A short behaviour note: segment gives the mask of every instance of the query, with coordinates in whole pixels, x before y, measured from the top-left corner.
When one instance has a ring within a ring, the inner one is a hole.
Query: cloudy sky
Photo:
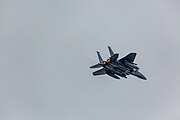
[[[180,2],[176,0],[87,0],[2,0],[0,2],[0,119],[3,120],[180,120],[180,115],[180,44]],[[131,52],[136,52],[137,54],[135,61],[139,66],[142,73],[149,79],[145,81],[129,75],[127,79],[116,80],[107,76],[102,76],[94,77],[89,67],[98,62],[95,50],[100,51],[104,59],[107,59],[109,55],[107,49],[108,44],[122,57]]]

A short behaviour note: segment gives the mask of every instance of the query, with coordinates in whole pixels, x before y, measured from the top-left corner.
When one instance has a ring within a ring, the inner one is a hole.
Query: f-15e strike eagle
[[[90,67],[91,68],[101,68],[101,69],[94,72],[93,73],[94,76],[107,74],[108,75],[114,78],[119,79],[121,78],[119,77],[126,78],[127,78],[127,75],[133,75],[144,80],[147,80],[145,76],[141,73],[139,72],[139,68],[135,62],[134,64],[134,60],[136,56],[136,53],[130,53],[126,56],[120,59],[118,59],[119,54],[117,53],[115,54],[109,45],[108,48],[110,54],[110,58],[106,60],[105,62],[102,58],[100,54],[101,53],[97,51],[98,59],[99,59],[99,63]]]

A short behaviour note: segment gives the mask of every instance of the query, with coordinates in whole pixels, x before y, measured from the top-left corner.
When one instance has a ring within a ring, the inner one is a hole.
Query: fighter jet
[[[94,76],[107,74],[108,75],[117,79],[120,79],[120,77],[127,78],[126,75],[133,75],[144,80],[146,80],[146,78],[143,74],[138,71],[139,70],[139,66],[138,68],[136,63],[134,63],[135,56],[136,58],[136,53],[131,53],[124,57],[118,60],[119,53],[118,55],[118,53],[114,54],[114,53],[110,46],[108,46],[109,54],[110,52],[110,58],[106,60],[108,61],[103,61],[103,60],[99,52],[97,52],[99,60],[100,63],[97,64],[90,67],[91,68],[98,68],[103,67],[103,68],[97,71],[93,72],[93,74]]]

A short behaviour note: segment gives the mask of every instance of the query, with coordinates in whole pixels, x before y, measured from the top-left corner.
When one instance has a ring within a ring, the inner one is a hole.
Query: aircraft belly
[[[112,73],[108,72],[107,71],[107,75],[108,75],[114,78],[119,79],[121,79],[119,77]]]

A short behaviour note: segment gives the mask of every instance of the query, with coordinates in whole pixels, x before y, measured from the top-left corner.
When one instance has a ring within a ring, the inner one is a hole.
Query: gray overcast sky
[[[180,120],[180,63],[180,7],[180,2],[176,0],[97,0],[0,0],[0,119],[3,120]],[[89,69],[89,66],[98,62],[95,50],[99,50],[102,54],[103,58],[107,59],[108,56],[107,45],[110,45],[114,51],[119,52],[121,57],[131,52],[136,52],[138,53],[135,61],[140,67],[143,74],[147,77],[148,81],[143,81],[130,75],[127,80],[123,79],[118,81],[108,76],[93,77],[92,72],[94,71]]]

